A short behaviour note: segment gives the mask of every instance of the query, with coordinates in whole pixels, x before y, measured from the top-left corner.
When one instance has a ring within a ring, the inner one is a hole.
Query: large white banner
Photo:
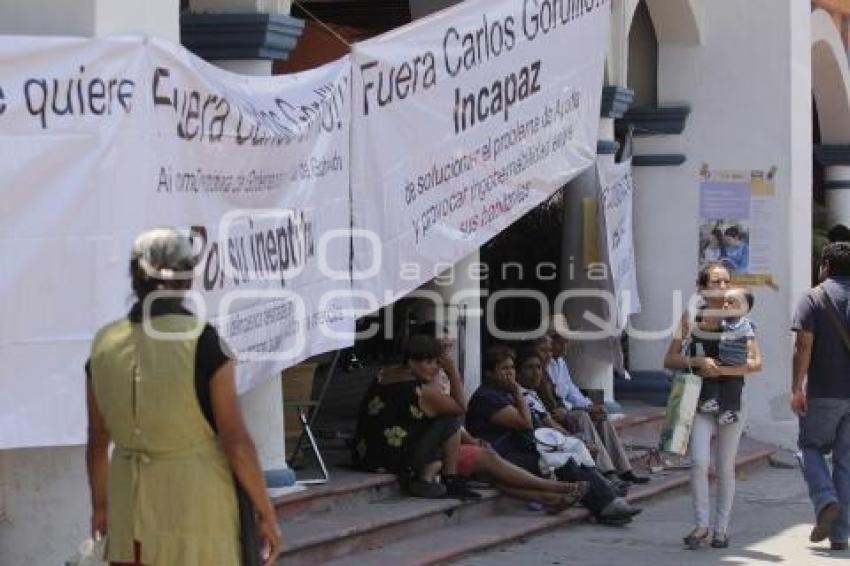
[[[238,374],[241,391],[308,356],[351,344],[350,288],[349,101],[350,62],[345,59],[308,72],[282,77],[243,77],[215,68],[180,48],[154,39],[122,38],[104,40],[0,37],[0,305],[0,448],[81,443],[85,438],[84,364],[94,332],[107,321],[124,315],[131,305],[127,260],[132,240],[142,230],[163,225],[182,226],[194,234],[201,260],[193,280],[201,299],[193,307],[212,320],[239,358]]]
[[[382,306],[413,289],[472,252],[593,163],[595,159],[600,100],[610,9],[609,0],[467,0],[459,5],[353,47],[352,190],[354,197],[354,228],[365,231],[355,233],[355,288]]]
[[[640,312],[641,308],[637,285],[636,266],[633,239],[633,202],[634,186],[632,174],[632,163],[629,159],[619,163],[606,160],[597,162],[597,171],[600,184],[599,205],[610,273],[610,277],[617,306],[617,328],[624,328],[629,315]]]

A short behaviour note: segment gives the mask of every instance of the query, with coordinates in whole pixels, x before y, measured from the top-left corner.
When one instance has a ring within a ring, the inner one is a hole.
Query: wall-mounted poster
[[[704,165],[700,174],[699,213],[699,240],[698,259],[700,266],[713,261],[722,263],[729,269],[735,283],[749,285],[767,285],[775,287],[771,273],[773,232],[776,217],[775,188],[774,181],[776,166],[768,170],[732,171],[710,170]]]

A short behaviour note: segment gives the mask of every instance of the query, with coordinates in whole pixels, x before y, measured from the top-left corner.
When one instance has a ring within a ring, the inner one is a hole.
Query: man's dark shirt
[[[813,398],[837,398],[850,399],[850,351],[845,344],[826,311],[815,302],[813,289],[808,291],[800,301],[796,310],[792,325],[794,331],[802,330],[814,333],[814,341],[806,388],[807,396]],[[850,277],[830,277],[821,285],[837,310],[846,330],[850,333]]]

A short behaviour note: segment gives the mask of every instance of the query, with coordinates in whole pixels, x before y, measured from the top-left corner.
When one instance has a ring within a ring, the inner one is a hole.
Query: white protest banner
[[[0,42],[0,197],[0,299],[3,315],[0,330],[0,448],[81,443],[85,438],[85,392],[83,366],[95,331],[106,321],[125,315],[131,304],[127,261],[131,244],[138,232],[157,226],[179,226],[192,233],[201,258],[192,286],[200,298],[187,304],[212,321],[239,359],[237,374],[242,391],[311,355],[351,344],[354,318],[348,314],[350,295],[349,95],[350,65],[347,58],[305,73],[279,77],[241,77],[209,65],[178,46],[146,38],[85,39],[1,37]]]
[[[597,161],[597,171],[601,188],[599,194],[599,204],[608,260],[610,268],[610,276],[617,305],[617,328],[624,328],[629,315],[640,312],[640,303],[637,286],[635,257],[633,241],[633,201],[634,185],[631,171],[632,163],[629,159],[619,163],[607,160]]]
[[[599,111],[610,8],[608,0],[470,0],[353,47],[352,186],[355,230],[354,245],[354,287],[373,294],[384,305],[426,281],[482,245],[593,163],[595,158]]]

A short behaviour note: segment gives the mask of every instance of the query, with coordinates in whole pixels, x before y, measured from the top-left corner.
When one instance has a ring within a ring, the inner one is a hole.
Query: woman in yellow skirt
[[[195,260],[190,240],[176,230],[165,228],[142,233],[135,242],[129,263],[133,290],[138,300],[127,316],[105,326],[96,335],[86,368],[89,423],[87,461],[93,509],[92,534],[106,535],[106,559],[112,563],[151,566],[228,566],[255,563],[272,564],[280,553],[281,537],[273,506],[268,497],[254,444],[242,420],[234,379],[234,363],[226,353],[215,330],[183,307],[181,294],[190,288]],[[239,492],[254,506],[257,533],[240,538]],[[111,442],[115,446],[110,459],[108,449]],[[243,549],[255,549],[244,558]]]

